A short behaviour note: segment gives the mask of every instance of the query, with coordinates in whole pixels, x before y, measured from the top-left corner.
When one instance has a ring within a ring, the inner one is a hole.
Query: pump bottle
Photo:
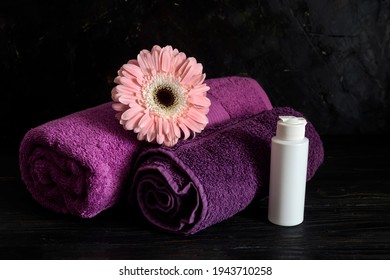
[[[268,220],[276,225],[287,226],[294,226],[303,222],[304,216],[305,194],[306,189],[307,167],[309,141],[305,136],[305,127],[307,122],[304,118],[291,116],[280,116],[277,125],[276,136],[272,137],[271,148],[270,181],[269,192]]]

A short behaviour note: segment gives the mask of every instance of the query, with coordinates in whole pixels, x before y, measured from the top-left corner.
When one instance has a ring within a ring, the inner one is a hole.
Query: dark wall
[[[49,120],[105,102],[110,101],[110,92],[117,69],[129,59],[134,58],[142,48],[150,49],[155,43],[163,46],[169,44],[190,56],[196,57],[203,65],[208,78],[235,75],[249,76],[256,79],[264,87],[274,106],[290,106],[303,113],[313,122],[321,134],[360,134],[385,133],[389,132],[390,30],[390,1],[349,1],[345,0],[335,1],[314,0],[308,1],[257,1],[253,0],[207,1],[153,1],[109,0],[87,1],[7,1],[0,2],[0,91],[1,142],[6,146],[17,147],[26,130]]]

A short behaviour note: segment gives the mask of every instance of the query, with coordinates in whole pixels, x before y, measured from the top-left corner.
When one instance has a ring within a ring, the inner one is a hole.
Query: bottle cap
[[[279,116],[279,120],[277,124],[276,137],[282,140],[300,140],[304,138],[305,136],[305,127],[307,123],[307,122],[304,118],[300,117],[290,116]]]

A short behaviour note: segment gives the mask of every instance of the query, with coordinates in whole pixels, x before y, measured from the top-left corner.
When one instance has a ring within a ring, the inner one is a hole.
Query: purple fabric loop
[[[145,218],[158,228],[165,231],[183,234],[193,234],[230,217],[246,208],[256,197],[265,197],[268,192],[271,138],[275,135],[278,116],[283,115],[303,116],[290,108],[274,108],[255,115],[231,120],[218,126],[210,127],[195,139],[190,141],[183,141],[173,148],[164,147],[145,149],[137,160],[135,177],[132,186],[132,196],[136,197],[139,207]],[[323,161],[324,155],[322,141],[312,124],[308,122],[306,129],[306,137],[310,140],[307,179],[311,179]]]
[[[139,152],[147,146],[157,146],[143,142],[139,142],[133,132],[125,131],[114,117],[115,113],[110,102],[91,108],[48,122],[30,130],[26,134],[20,145],[19,160],[21,176],[33,198],[41,205],[56,212],[71,214],[83,217],[92,217],[117,203],[126,191],[125,183],[128,179],[133,162]],[[209,96],[212,102],[209,114],[209,127],[236,117],[255,114],[271,108],[269,99],[256,81],[250,78],[236,77],[224,77],[205,81],[210,87]]]

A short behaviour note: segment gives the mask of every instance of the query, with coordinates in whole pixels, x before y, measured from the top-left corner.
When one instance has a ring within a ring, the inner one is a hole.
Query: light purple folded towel
[[[131,202],[138,202],[139,208],[146,219],[158,228],[170,232],[184,234],[193,234],[212,225],[230,217],[244,209],[257,197],[267,196],[269,179],[271,138],[275,135],[278,116],[283,115],[303,116],[290,108],[275,108],[252,116],[234,119],[217,126],[207,128],[200,136],[191,141],[184,141],[172,148],[163,147],[145,149],[138,158],[135,169],[136,170],[132,187]],[[321,139],[312,124],[308,122],[306,129],[306,137],[310,140],[307,179],[311,180],[324,158],[324,152]]]
[[[20,144],[19,160],[21,176],[33,198],[41,205],[56,212],[72,214],[83,217],[92,217],[117,203],[124,192],[131,167],[138,151],[145,146],[154,146],[143,142],[139,142],[133,132],[123,130],[115,116],[115,112],[111,107],[112,103],[107,103],[99,106],[87,109],[49,122],[28,131]],[[255,114],[272,107],[267,95],[256,81],[250,78],[238,77],[224,77],[205,81],[210,88],[208,95],[212,103],[208,116],[210,126],[241,116]]]

